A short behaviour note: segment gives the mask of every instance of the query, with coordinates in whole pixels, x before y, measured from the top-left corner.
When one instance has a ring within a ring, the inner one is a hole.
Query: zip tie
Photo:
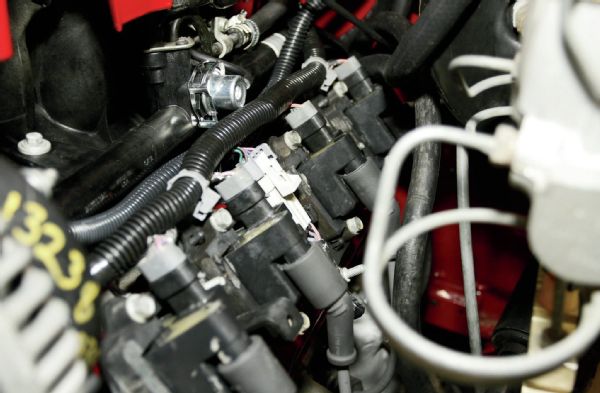
[[[210,187],[210,181],[200,174],[196,172],[185,169],[182,169],[179,173],[169,180],[167,184],[167,190],[170,190],[175,181],[181,178],[190,178],[196,181],[201,186],[202,190],[201,198],[194,209],[193,217],[200,221],[204,221],[211,212],[220,199],[220,195],[212,189]]]

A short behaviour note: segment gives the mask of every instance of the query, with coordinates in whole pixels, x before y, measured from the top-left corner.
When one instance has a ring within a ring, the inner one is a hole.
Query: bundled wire
[[[597,338],[600,332],[600,292],[593,292],[590,302],[584,307],[580,324],[576,330],[560,342],[533,354],[491,358],[469,355],[446,348],[430,341],[414,331],[395,313],[388,303],[382,277],[388,261],[407,240],[442,226],[465,222],[493,223],[497,225],[524,226],[524,219],[520,216],[491,209],[461,209],[433,214],[404,226],[386,240],[386,230],[389,219],[387,215],[403,163],[415,147],[425,142],[435,141],[462,145],[492,156],[496,151],[497,145],[494,136],[469,134],[460,129],[442,126],[428,126],[409,133],[398,141],[389,154],[384,165],[366,248],[363,284],[368,306],[375,320],[390,340],[393,347],[409,360],[430,371],[452,380],[479,385],[502,384],[515,382],[547,372],[585,351]]]

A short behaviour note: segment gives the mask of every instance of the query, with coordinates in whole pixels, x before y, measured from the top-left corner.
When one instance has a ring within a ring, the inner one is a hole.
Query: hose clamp
[[[200,174],[196,172],[185,169],[182,169],[179,173],[169,180],[167,184],[167,190],[170,190],[172,186],[178,179],[187,177],[192,179],[200,185],[202,189],[202,193],[201,198],[194,209],[193,217],[200,221],[204,221],[211,212],[220,199],[220,195],[212,189],[210,187],[210,181]]]

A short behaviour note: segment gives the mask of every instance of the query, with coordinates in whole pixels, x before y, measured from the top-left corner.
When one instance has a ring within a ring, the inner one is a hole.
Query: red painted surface
[[[472,230],[474,257],[481,332],[485,353],[494,352],[489,342],[494,329],[519,278],[527,262],[533,259],[528,249],[524,231],[495,226],[473,225]],[[438,229],[432,233],[432,265],[429,285],[423,300],[424,322],[435,327],[457,334],[467,336],[467,328],[459,242],[458,225]],[[439,185],[434,210],[439,211],[457,208],[454,167],[455,157],[451,148],[445,148],[443,151]],[[487,182],[496,182],[498,178],[488,179],[471,177],[471,184],[482,187],[471,187],[471,200],[473,206],[491,206],[498,207],[506,197],[504,188],[508,189],[506,182],[497,193],[479,191],[491,186]],[[398,188],[396,198],[403,212],[406,199],[406,189]]]
[[[117,31],[122,31],[123,25],[128,22],[147,14],[157,11],[169,9],[172,7],[172,0],[109,0],[114,26]]]
[[[9,59],[12,55],[13,51],[10,28],[9,19],[8,7],[7,0],[0,0],[0,61],[4,61]]]

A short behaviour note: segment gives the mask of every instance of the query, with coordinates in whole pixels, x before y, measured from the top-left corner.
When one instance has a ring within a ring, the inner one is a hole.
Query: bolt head
[[[213,212],[209,219],[209,221],[213,228],[218,232],[225,232],[233,226],[234,222],[233,218],[227,209],[218,209],[217,211]]]
[[[346,221],[346,227],[349,232],[354,235],[357,235],[364,227],[364,225],[361,219],[357,217],[354,217],[347,220]]]
[[[289,131],[285,133],[284,132],[283,138],[285,143],[288,148],[292,150],[296,150],[297,148],[301,147],[302,143],[302,139],[299,133],[295,131]]]
[[[154,316],[157,311],[157,305],[153,297],[147,294],[133,294],[127,297],[125,305],[126,311],[129,317],[134,321],[138,323],[144,323]]]

